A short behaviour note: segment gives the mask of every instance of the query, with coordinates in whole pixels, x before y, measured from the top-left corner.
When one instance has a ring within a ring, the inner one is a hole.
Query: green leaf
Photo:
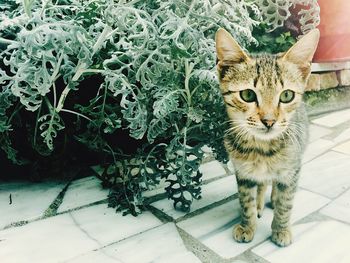
[[[46,114],[42,116],[38,119],[39,124],[39,129],[42,131],[40,135],[43,137],[43,141],[47,144],[48,149],[52,151],[54,147],[53,145],[53,141],[57,136],[57,132],[63,129],[64,129],[64,125],[61,123],[61,119],[57,113],[53,112],[52,114]]]

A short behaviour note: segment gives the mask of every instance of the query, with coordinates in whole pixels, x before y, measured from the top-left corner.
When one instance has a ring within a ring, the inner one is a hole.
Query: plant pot
[[[321,35],[319,45],[315,54],[314,58],[314,62],[331,62],[350,61],[350,55],[350,0],[332,0],[331,2],[328,0],[317,0],[320,7],[320,17],[321,21],[318,27],[320,31]]]

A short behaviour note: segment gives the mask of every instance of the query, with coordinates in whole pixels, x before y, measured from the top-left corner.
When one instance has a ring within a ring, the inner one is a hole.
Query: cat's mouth
[[[252,132],[255,137],[261,140],[271,140],[271,139],[279,137],[283,132],[284,131],[276,127],[267,128],[263,127],[265,128],[260,127],[262,128],[258,128],[252,129]]]

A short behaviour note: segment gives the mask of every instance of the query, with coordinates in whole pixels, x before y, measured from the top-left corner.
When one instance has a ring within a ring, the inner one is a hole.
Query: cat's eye
[[[295,96],[295,92],[294,92],[291,90],[285,90],[281,93],[280,98],[280,102],[284,103],[288,103],[292,101],[293,100]]]
[[[240,91],[240,97],[246,102],[250,102],[248,103],[256,101],[256,94],[253,90],[249,89],[244,90]]]

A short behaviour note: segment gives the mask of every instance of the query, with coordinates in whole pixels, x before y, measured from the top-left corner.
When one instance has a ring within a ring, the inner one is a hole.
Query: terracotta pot
[[[320,8],[320,17],[321,21],[318,27],[320,31],[321,35],[319,45],[314,57],[314,62],[325,62],[350,61],[350,0],[318,0]]]

